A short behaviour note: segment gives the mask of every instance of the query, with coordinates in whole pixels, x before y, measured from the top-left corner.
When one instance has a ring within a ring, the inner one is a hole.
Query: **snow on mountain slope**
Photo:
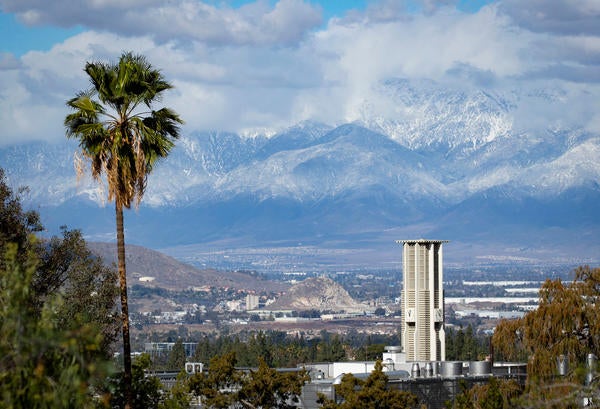
[[[548,93],[499,95],[483,90],[458,90],[428,81],[391,80],[381,85],[380,98],[390,98],[397,103],[395,112],[378,112],[377,101],[366,101],[361,121],[335,126],[307,121],[270,136],[243,136],[218,131],[183,136],[167,159],[158,164],[149,180],[141,211],[148,219],[131,217],[130,231],[141,244],[175,241],[180,244],[240,236],[261,240],[317,237],[350,240],[361,235],[395,231],[400,228],[428,233],[467,238],[476,230],[478,241],[490,236],[499,223],[519,227],[523,239],[555,225],[560,227],[559,236],[572,237],[584,226],[589,237],[600,232],[600,216],[593,210],[600,193],[600,137],[579,128],[536,127],[515,129],[514,120],[521,103],[557,97],[552,89]],[[12,186],[29,185],[28,202],[58,217],[68,217],[89,231],[103,234],[108,230],[105,216],[100,219],[92,215],[94,207],[105,200],[101,189],[87,178],[77,185],[72,163],[77,144],[70,140],[58,145],[31,144],[0,149],[0,162]],[[152,231],[163,231],[159,238]]]
[[[537,164],[524,171],[516,181],[520,186],[530,188],[532,195],[546,197],[554,197],[561,194],[570,189],[580,187],[591,186],[598,188],[600,180],[600,138],[593,138],[573,147],[557,158],[547,162]]]
[[[370,186],[382,185],[398,194],[411,195],[421,195],[426,194],[444,196],[445,187],[422,169],[423,158],[396,143],[384,136],[355,125],[345,125],[325,135],[319,143],[303,149],[283,150],[260,162],[255,162],[242,166],[219,179],[215,187],[225,197],[250,192],[263,199],[271,197],[286,197],[301,201],[314,201],[339,195],[346,191],[360,190]]]
[[[427,152],[443,151],[447,155],[451,154],[461,156],[499,138],[508,136],[512,126],[512,119],[510,113],[511,103],[502,97],[480,90],[468,94],[464,91],[450,87],[443,87],[431,81],[410,82],[402,79],[391,79],[381,84],[378,89],[380,97],[390,99],[397,107],[395,112],[387,116],[382,116],[368,104],[363,111],[361,121],[368,127],[388,135],[410,149]]]

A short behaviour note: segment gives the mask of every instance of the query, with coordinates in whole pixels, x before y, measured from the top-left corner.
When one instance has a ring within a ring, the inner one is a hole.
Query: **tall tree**
[[[167,370],[174,370],[181,371],[184,369],[186,361],[186,354],[182,339],[180,337],[175,343],[172,350],[170,351],[169,356],[167,362]]]
[[[559,406],[565,407],[567,399],[577,394],[581,389],[585,363],[588,354],[600,355],[600,268],[592,268],[586,266],[577,268],[574,272],[574,280],[570,283],[564,283],[560,280],[548,280],[541,286],[539,305],[537,309],[526,314],[523,318],[515,320],[503,320],[497,326],[492,339],[497,358],[510,360],[527,359],[528,364],[527,373],[527,392],[535,399],[536,394],[543,400],[556,400]],[[570,364],[570,371],[563,377],[558,377],[557,360],[560,356],[567,357]]]
[[[78,172],[83,172],[83,158],[90,160],[92,177],[102,184],[104,176],[107,183],[108,199],[115,202],[116,227],[123,341],[124,382],[129,407],[132,401],[131,382],[131,351],[129,329],[123,214],[123,208],[130,208],[132,203],[139,204],[146,188],[147,177],[158,160],[167,156],[179,135],[179,124],[184,123],[173,110],[165,107],[155,110],[152,106],[159,101],[164,91],[171,89],[172,85],[164,79],[160,71],[152,67],[143,56],[130,53],[122,53],[118,63],[86,62],[85,69],[91,83],[91,88],[80,92],[66,103],[74,111],[67,115],[64,122],[67,137],[78,139],[82,157],[76,165]]]
[[[473,385],[469,390],[464,379],[459,380],[459,385],[461,392],[455,398],[453,402],[447,402],[445,407],[455,409],[472,409],[476,408],[483,409],[507,409],[521,407],[518,400],[522,392],[522,387],[513,379],[499,379],[493,376],[485,383],[480,383]]]

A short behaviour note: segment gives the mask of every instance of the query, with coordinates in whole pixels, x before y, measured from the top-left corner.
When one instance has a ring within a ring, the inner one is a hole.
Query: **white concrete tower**
[[[418,240],[400,240],[396,242],[403,245],[403,287],[401,296],[402,300],[402,343],[407,361],[445,361],[445,353],[444,307],[442,255],[442,244],[449,241],[420,239]]]

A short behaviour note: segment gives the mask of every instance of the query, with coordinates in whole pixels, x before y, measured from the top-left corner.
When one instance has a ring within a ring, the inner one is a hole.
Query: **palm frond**
[[[148,174],[156,161],[167,156],[179,135],[179,125],[184,122],[174,111],[168,108],[152,109],[152,105],[159,101],[163,91],[170,89],[172,85],[165,80],[159,70],[153,68],[143,56],[128,52],[122,54],[118,63],[88,62],[85,67],[92,86],[89,90],[80,92],[66,103],[73,111],[65,117],[66,135],[70,138],[78,138],[83,156],[90,159],[92,176],[99,179],[101,174],[106,174],[109,200],[117,200],[127,208],[133,200],[140,201],[144,193]],[[142,103],[151,110],[143,113],[138,109]]]

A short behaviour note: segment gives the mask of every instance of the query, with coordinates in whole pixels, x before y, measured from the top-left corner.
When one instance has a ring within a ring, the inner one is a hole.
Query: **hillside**
[[[331,279],[326,277],[313,277],[305,280],[292,286],[274,303],[266,307],[271,310],[290,310],[301,311],[314,310],[334,312],[359,312],[366,311],[367,307],[355,301],[342,286],[338,284]]]
[[[140,285],[164,288],[179,291],[188,289],[192,287],[201,287],[206,286],[220,288],[227,288],[273,292],[279,292],[284,290],[289,286],[285,284],[261,279],[255,275],[231,271],[220,271],[212,269],[198,269],[192,266],[185,264],[157,251],[134,245],[128,245],[126,249],[127,276],[129,285]],[[110,243],[90,242],[89,246],[92,251],[97,254],[108,264],[116,263],[116,244]]]

